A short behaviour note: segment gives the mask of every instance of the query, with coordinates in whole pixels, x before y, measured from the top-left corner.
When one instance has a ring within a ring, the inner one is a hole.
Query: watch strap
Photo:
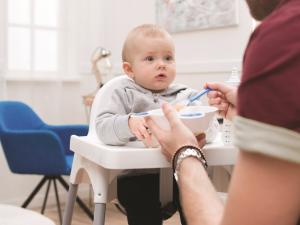
[[[178,181],[178,177],[179,171],[180,166],[183,160],[189,157],[193,157],[200,161],[204,168],[207,169],[207,162],[204,154],[200,148],[193,146],[184,146],[180,148],[175,152],[175,153],[172,160],[172,164],[175,180]]]

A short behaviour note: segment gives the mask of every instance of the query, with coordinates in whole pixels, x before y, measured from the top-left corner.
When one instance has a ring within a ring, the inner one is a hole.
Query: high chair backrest
[[[99,90],[94,98],[91,110],[90,117],[89,129],[88,136],[93,137],[97,137],[95,122],[99,109],[100,108],[102,103],[102,102],[98,100],[101,99],[104,92],[112,87],[122,79],[124,79],[128,76],[125,75],[121,75],[123,76],[119,76],[109,81],[102,87]],[[107,99],[108,102],[111,99]]]

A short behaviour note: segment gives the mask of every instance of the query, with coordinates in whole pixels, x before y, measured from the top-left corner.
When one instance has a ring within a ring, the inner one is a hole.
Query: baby
[[[176,76],[175,53],[175,48],[174,43],[169,33],[159,26],[150,24],[144,24],[133,29],[128,35],[123,46],[122,56],[123,64],[123,69],[127,76],[123,76],[116,85],[105,93],[103,99],[100,99],[101,103],[101,107],[96,119],[96,129],[98,137],[103,143],[111,145],[124,145],[130,141],[141,140],[147,145],[151,144],[152,140],[147,128],[144,118],[133,117],[131,114],[159,108],[163,102],[169,102],[182,99],[195,95],[198,92],[183,85],[172,84]],[[125,207],[129,225],[162,225],[162,216],[158,194],[159,184],[159,176],[156,170],[134,170],[118,178],[118,198],[121,204]],[[176,190],[174,198],[178,204],[178,194]],[[182,224],[185,224],[184,218],[181,217]]]

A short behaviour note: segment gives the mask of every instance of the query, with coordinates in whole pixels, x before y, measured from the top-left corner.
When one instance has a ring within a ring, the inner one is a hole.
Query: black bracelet
[[[201,156],[202,159],[201,162],[204,168],[207,169],[208,166],[207,161],[204,154],[201,149],[195,146],[191,145],[187,145],[180,147],[175,153],[173,156],[172,160],[172,164],[173,172],[175,172],[177,165],[177,159],[180,153],[185,150],[189,148],[192,149],[196,150]]]

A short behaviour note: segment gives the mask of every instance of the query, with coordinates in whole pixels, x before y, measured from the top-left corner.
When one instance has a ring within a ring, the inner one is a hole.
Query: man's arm
[[[241,151],[233,175],[230,186],[226,208],[223,215],[223,207],[215,191],[200,162],[193,158],[188,158],[183,161],[180,167],[179,176],[179,182],[181,198],[185,215],[189,225],[194,225],[198,224],[205,225],[214,225],[218,224],[227,225],[290,225],[295,225],[300,216],[300,165],[258,154]]]
[[[220,224],[223,212],[223,204],[221,200],[218,196],[212,184],[209,179],[205,170],[201,163],[197,159],[190,157],[183,160],[180,166],[178,183],[180,192],[181,204],[182,204],[185,216],[189,225],[215,225]]]
[[[241,151],[234,170],[224,214],[222,212],[222,206],[210,181],[201,164],[197,159],[187,158],[182,161],[179,168],[179,180],[180,194],[184,210],[189,225],[214,225],[218,224],[227,225],[295,225],[300,215],[300,164],[282,160],[256,153]],[[171,131],[164,131],[148,117],[147,121],[148,125],[152,132],[156,137],[162,147],[162,151],[169,160],[171,160],[177,149],[185,145],[190,145],[197,146],[196,140],[192,133],[186,128],[178,118],[174,109],[165,103],[163,107],[164,112],[171,126]],[[288,145],[282,144],[280,150],[283,153],[291,147],[290,140]],[[250,133],[245,133],[246,137]],[[296,149],[298,145],[292,147]],[[298,136],[291,136],[297,138]]]
[[[236,165],[234,171],[230,186],[226,210],[224,214],[223,225],[270,225],[295,225],[300,216],[300,165],[298,164],[258,154],[241,151]]]

